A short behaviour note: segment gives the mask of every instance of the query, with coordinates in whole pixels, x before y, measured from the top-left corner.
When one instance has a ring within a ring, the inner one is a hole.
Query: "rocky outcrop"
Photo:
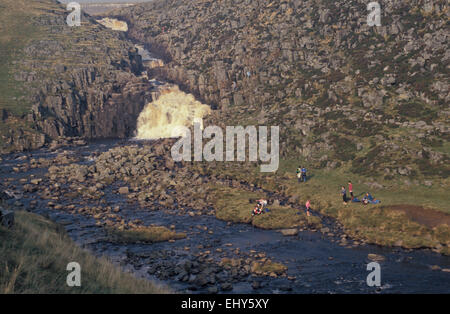
[[[60,9],[59,5],[46,1],[47,10],[43,10],[29,21],[38,31],[23,50],[23,58],[15,62],[14,78],[17,84],[22,84],[24,88],[23,102],[29,106],[28,113],[18,116],[5,109],[1,109],[0,119],[13,127],[9,130],[1,131],[3,151],[31,149],[39,147],[55,138],[64,137],[82,137],[87,139],[100,138],[123,138],[133,136],[135,131],[137,118],[146,103],[151,101],[151,85],[146,78],[140,76],[143,69],[142,59],[134,45],[127,41],[123,33],[105,28],[87,15],[82,15],[82,25],[78,27],[69,27],[66,23],[66,12]],[[13,121],[19,121],[19,126]]]
[[[338,1],[262,0],[258,1],[240,0],[208,1],[156,0],[151,2],[115,11],[112,15],[127,20],[129,27],[129,36],[148,45],[152,51],[163,57],[166,65],[158,70],[158,76],[174,81],[204,102],[222,110],[211,122],[220,125],[223,121],[280,126],[282,143],[280,147],[283,156],[302,157],[315,167],[339,167],[342,163],[355,161],[352,167],[359,173],[396,173],[396,169],[407,164],[414,165],[416,173],[427,171],[428,160],[415,157],[423,146],[434,150],[430,143],[441,143],[448,140],[449,133],[448,114],[448,70],[450,55],[447,48],[448,34],[444,24],[448,17],[448,2],[441,0],[384,1],[382,5],[382,26],[372,27],[367,24],[367,2],[362,0]],[[386,152],[382,160],[377,160],[375,153],[392,146],[400,148],[395,152]],[[450,173],[450,169],[442,163],[434,172],[447,177]],[[407,160],[401,152],[404,148],[411,157]],[[373,147],[372,154],[368,153],[367,147]],[[401,130],[407,131],[408,137],[404,137]]]

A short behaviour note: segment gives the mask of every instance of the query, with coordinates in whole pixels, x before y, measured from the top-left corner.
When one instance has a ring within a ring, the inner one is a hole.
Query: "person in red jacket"
[[[353,186],[351,181],[348,181],[348,188],[351,198],[352,202],[354,198],[353,190]]]

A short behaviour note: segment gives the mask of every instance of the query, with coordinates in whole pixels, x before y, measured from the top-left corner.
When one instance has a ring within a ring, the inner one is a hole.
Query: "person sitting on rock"
[[[258,201],[257,199],[257,203],[261,208],[262,210],[267,206],[268,202],[267,200],[263,199],[259,199]]]

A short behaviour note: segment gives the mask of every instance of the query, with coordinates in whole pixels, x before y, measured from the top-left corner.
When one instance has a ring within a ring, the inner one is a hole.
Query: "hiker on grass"
[[[268,201],[264,199],[259,199],[257,202],[258,205],[260,206],[261,210],[265,210],[263,209],[267,206],[268,202]]]
[[[301,169],[301,173],[302,181],[305,182],[306,182],[307,175],[307,171],[305,167],[304,167],[302,168]]]
[[[258,215],[262,214],[262,211],[259,205],[256,205],[253,211],[252,212],[252,216]]]
[[[257,215],[263,214],[264,213],[264,209],[268,202],[264,199],[259,199],[261,200],[257,200],[257,204],[252,213],[252,216]]]
[[[371,194],[367,192],[363,198],[362,201],[363,205],[367,205],[369,203],[373,204],[377,204],[381,202],[380,201],[375,199]]]
[[[344,186],[341,187],[341,193],[343,198],[343,202],[346,206],[347,204],[347,199],[346,190]]]
[[[353,189],[352,182],[350,181],[348,181],[348,188],[351,198],[352,202],[354,199]]]
[[[297,176],[299,184],[301,182],[302,178],[302,168],[303,167],[299,166],[296,171]]]
[[[306,205],[305,203],[306,209],[306,213],[309,218],[310,215],[310,210],[309,212],[310,208],[310,200],[307,200]]]

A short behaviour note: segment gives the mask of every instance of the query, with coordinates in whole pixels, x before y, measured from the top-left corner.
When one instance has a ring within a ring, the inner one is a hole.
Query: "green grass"
[[[124,243],[148,242],[153,243],[186,238],[186,233],[177,233],[163,226],[143,226],[137,228],[126,230],[114,229],[110,229],[109,232],[113,240]]]
[[[392,211],[385,208],[350,208],[339,211],[338,218],[343,224],[345,228],[351,236],[367,240],[372,243],[388,246],[401,246],[407,248],[439,248],[443,245],[448,245],[450,238],[450,228],[446,225],[441,225],[436,228],[431,229],[408,219],[404,213]],[[441,253],[448,254],[448,248],[442,248]]]
[[[281,160],[276,179],[272,180],[268,177],[271,188],[276,188],[276,185],[280,183],[286,186],[286,190],[293,195],[298,195],[306,201],[308,197],[316,202],[316,208],[318,204],[329,207],[343,208],[342,199],[340,193],[340,188],[343,184],[348,189],[347,183],[350,179],[353,183],[354,192],[355,196],[361,195],[366,192],[370,192],[373,196],[382,201],[381,205],[409,204],[418,205],[442,211],[446,213],[450,213],[450,198],[448,195],[449,179],[435,179],[433,186],[429,187],[422,184],[418,185],[406,185],[404,182],[405,179],[411,180],[418,179],[420,183],[427,179],[421,177],[413,178],[403,178],[397,175],[395,180],[386,181],[378,176],[363,176],[352,173],[348,168],[336,169],[331,170],[327,169],[308,169],[311,177],[306,184],[297,183],[295,177],[295,171],[299,163],[306,164],[300,161],[292,160]],[[377,190],[371,189],[366,183],[375,182],[382,184],[385,188]],[[350,204],[346,206],[360,206],[360,204]]]
[[[256,216],[251,215],[257,199],[263,198],[267,199],[267,196],[261,192],[254,192],[246,191],[241,189],[225,187],[215,187],[213,201],[215,203],[216,215],[217,219],[239,223],[250,223],[256,227],[266,229],[280,229],[287,228],[313,226],[317,228],[321,226],[319,217],[308,217],[302,212],[299,213],[298,210],[288,206],[281,206],[267,205],[270,211],[260,215]]]
[[[16,0],[2,0],[0,8],[0,109],[6,109],[10,112],[16,115],[21,115],[29,111],[32,104],[21,98],[25,95],[24,84],[15,80],[13,75],[17,67],[12,63],[15,61],[20,61],[24,56],[22,51],[29,41],[33,39],[37,39],[43,36],[42,29],[29,23],[39,10],[40,4],[34,1]]]
[[[16,223],[12,229],[6,229],[0,226],[0,293],[113,293],[169,293],[168,289],[157,285],[149,281],[137,278],[130,274],[123,272],[104,258],[96,258],[86,251],[78,247],[66,234],[59,225],[53,223],[41,216],[21,211],[16,211]],[[69,273],[66,268],[69,262],[78,262],[81,267],[81,287],[67,287],[66,278]]]

